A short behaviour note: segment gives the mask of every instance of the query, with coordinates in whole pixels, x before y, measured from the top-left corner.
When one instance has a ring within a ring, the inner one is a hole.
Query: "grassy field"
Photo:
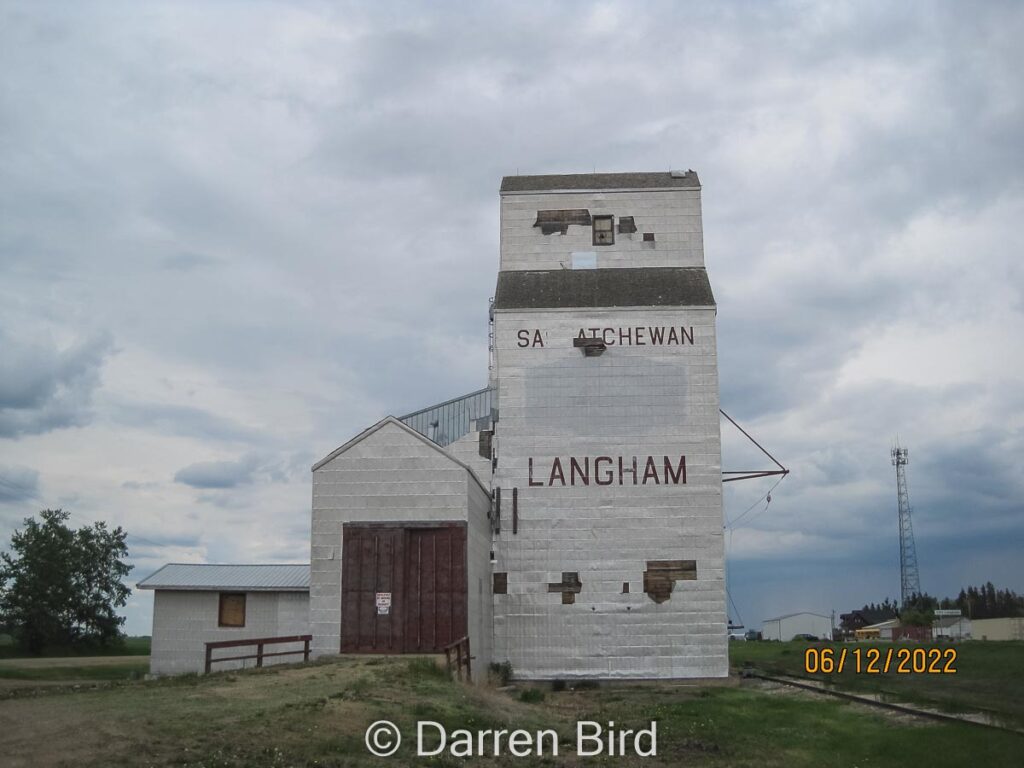
[[[562,739],[559,758],[475,758],[473,765],[516,765],[815,766],[900,766],[926,759],[931,766],[1019,765],[1024,737],[958,724],[936,724],[755,681],[729,680],[716,685],[636,684],[554,692],[547,688],[523,695],[529,687],[505,691],[453,683],[428,659],[357,657],[309,665],[120,684],[95,690],[45,692],[0,699],[0,750],[7,766],[101,765],[106,766],[182,766],[192,768],[397,765],[455,766],[469,764],[451,757],[415,758],[409,744],[416,720],[432,719],[452,728],[556,728]],[[658,756],[651,758],[574,758],[574,723],[583,718],[637,729],[658,721]],[[384,760],[368,755],[362,736],[369,723],[382,718],[395,721],[407,738],[396,756]]]
[[[149,671],[149,657],[84,657],[0,660],[0,694],[5,690],[4,681],[33,681],[72,684],[100,681],[117,681],[142,679]]]
[[[48,648],[41,656],[46,657],[62,657],[84,656],[89,657],[98,655],[109,656],[149,656],[150,652],[151,640],[149,636],[126,637],[123,643],[102,650],[75,648]],[[15,646],[11,637],[7,635],[0,634],[0,659],[23,658],[28,656]]]
[[[1018,727],[1024,727],[1024,642],[968,642],[940,647],[956,649],[956,675],[897,674],[893,665],[888,674],[858,674],[848,666],[842,674],[806,674],[804,670],[804,655],[809,647],[821,648],[826,647],[843,648],[845,644],[754,642],[730,642],[730,658],[734,672],[747,663],[762,671],[824,681],[851,691],[878,693],[895,700],[924,704],[946,711],[979,711],[1001,718]],[[916,647],[912,644],[862,643],[845,645],[848,649],[873,647],[885,654],[889,648]]]

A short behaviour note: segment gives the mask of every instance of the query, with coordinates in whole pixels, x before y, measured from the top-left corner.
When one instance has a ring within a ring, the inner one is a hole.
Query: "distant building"
[[[955,640],[969,639],[972,635],[972,623],[970,619],[960,616],[940,616],[936,617],[932,625],[932,633],[934,638],[945,638]]]
[[[929,642],[933,640],[933,632],[932,627],[928,626],[910,625],[904,625],[900,624],[892,628],[891,640],[895,642],[907,641],[920,642]]]
[[[963,617],[959,609],[935,609],[932,627],[932,635],[934,639],[962,640],[971,638],[971,622],[969,618]]]
[[[893,640],[894,632],[900,628],[900,622],[898,618],[893,618],[888,620],[865,626],[856,630],[855,633],[857,640],[885,640],[889,641]]]
[[[842,628],[848,631],[854,631],[881,622],[896,618],[895,612],[890,609],[878,609],[874,610],[860,609],[845,613],[840,615],[840,624]]]
[[[788,641],[799,635],[810,635],[820,639],[832,639],[832,617],[814,613],[804,612],[790,614],[765,620],[762,627],[762,636],[764,640],[773,640]]]
[[[1013,640],[1024,641],[1024,617],[1006,617],[1008,618],[984,619],[974,620],[972,624],[972,635],[974,639],[996,641],[1008,641]]]

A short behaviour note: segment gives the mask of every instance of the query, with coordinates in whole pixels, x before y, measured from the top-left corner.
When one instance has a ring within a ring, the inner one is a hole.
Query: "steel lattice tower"
[[[901,586],[901,605],[905,605],[912,596],[921,594],[915,544],[913,534],[905,467],[908,462],[908,450],[897,446],[891,450],[892,463],[896,468],[898,500]]]

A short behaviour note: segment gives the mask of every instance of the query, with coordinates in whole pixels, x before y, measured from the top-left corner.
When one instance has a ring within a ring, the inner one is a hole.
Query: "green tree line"
[[[962,615],[971,619],[982,619],[1024,616],[1024,597],[1009,589],[997,589],[990,580],[982,586],[969,586],[961,589],[956,598],[947,597],[940,599],[924,593],[911,596],[902,607],[887,597],[881,604],[869,603],[861,610],[873,616],[884,615],[899,616],[903,624],[929,626],[937,609],[959,609]]]

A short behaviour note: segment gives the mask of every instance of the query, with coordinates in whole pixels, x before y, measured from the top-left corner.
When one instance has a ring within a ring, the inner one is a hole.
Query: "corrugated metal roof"
[[[208,590],[224,590],[233,589],[253,591],[308,591],[310,582],[310,566],[306,564],[283,565],[271,564],[245,565],[219,564],[185,564],[173,563],[164,566],[138,583],[137,587],[141,589]]]
[[[775,617],[764,619],[762,623],[773,621],[777,621],[797,616],[808,615],[831,620],[831,617],[811,612],[797,612]]]
[[[863,627],[862,629],[877,629],[894,628],[901,625],[898,617],[890,619]]]
[[[655,189],[660,188],[700,188],[700,183],[696,172],[689,170],[676,176],[670,171],[657,172],[603,173],[581,174],[507,176],[502,179],[500,193],[514,193],[539,191]]]
[[[493,390],[486,388],[398,417],[399,420],[442,447],[449,445],[472,431],[474,422],[480,419],[490,417],[493,405]]]

